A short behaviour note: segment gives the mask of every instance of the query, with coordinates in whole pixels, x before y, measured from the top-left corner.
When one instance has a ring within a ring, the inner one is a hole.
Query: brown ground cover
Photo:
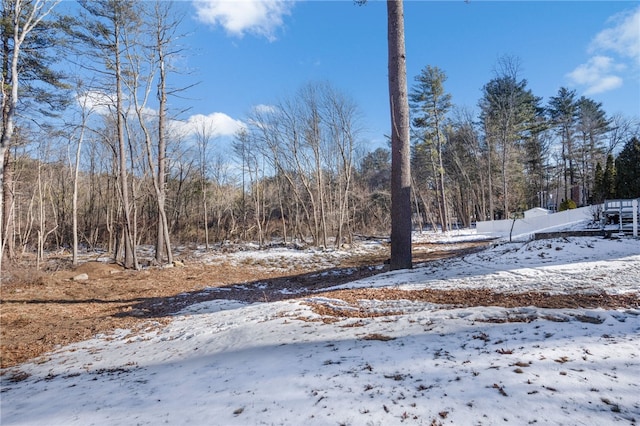
[[[321,294],[324,288],[380,273],[388,269],[383,266],[387,253],[375,255],[359,255],[345,260],[333,270],[319,278],[317,267],[307,266],[292,273],[279,272],[256,265],[236,265],[229,263],[209,265],[185,256],[184,265],[171,268],[150,268],[139,271],[125,270],[117,264],[108,264],[92,261],[71,269],[67,258],[50,261],[47,271],[37,271],[27,263],[9,265],[0,289],[0,368],[10,367],[39,356],[59,346],[87,339],[99,333],[107,333],[118,328],[141,330],[162,325],[170,320],[172,314],[193,303],[220,298],[251,302],[280,300]],[[370,290],[362,289],[330,292],[330,297],[342,299],[350,303],[366,298],[404,299],[459,306],[482,306],[597,307],[635,306],[638,298],[603,294],[580,296],[554,296],[538,293],[507,295],[481,290],[433,291]],[[433,252],[434,245],[422,244],[414,246],[414,262],[421,263],[464,254],[481,249],[487,243],[464,243]],[[342,312],[315,306],[326,315],[347,316]],[[88,280],[78,281],[72,279],[83,272]],[[223,287],[226,291],[214,291]]]

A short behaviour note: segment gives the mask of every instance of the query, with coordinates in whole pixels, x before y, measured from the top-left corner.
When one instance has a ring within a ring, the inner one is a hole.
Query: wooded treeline
[[[171,244],[201,244],[209,247],[222,241],[303,241],[324,248],[349,243],[355,235],[388,235],[391,226],[390,207],[391,151],[385,147],[369,148],[362,136],[363,119],[355,102],[329,83],[309,83],[291,95],[252,110],[232,142],[220,140],[209,123],[180,122],[183,114],[172,108],[172,99],[190,88],[176,87],[178,58],[188,54],[181,46],[180,19],[169,2],[79,1],[80,17],[54,15],[55,1],[3,0],[2,31],[2,252],[11,260],[33,251],[42,259],[46,250],[70,249],[76,258],[76,247],[106,250],[128,267],[139,267],[136,245],[154,244],[158,263],[171,262]],[[546,102],[529,89],[515,58],[501,58],[494,78],[483,86],[477,112],[456,107],[447,91],[445,70],[427,65],[410,86],[412,137],[412,197],[414,228],[446,229],[471,226],[475,221],[506,218],[535,206],[556,209],[601,202],[605,197],[640,197],[638,123],[622,116],[609,116],[601,104],[564,87]],[[61,62],[73,63],[77,73],[59,72]]]

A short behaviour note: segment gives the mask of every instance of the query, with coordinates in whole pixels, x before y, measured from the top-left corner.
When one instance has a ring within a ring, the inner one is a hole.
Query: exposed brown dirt
[[[141,329],[162,325],[169,321],[172,314],[193,303],[220,298],[241,300],[249,302],[282,300],[289,298],[301,298],[338,284],[384,272],[387,268],[383,264],[388,254],[351,257],[333,270],[320,271],[312,267],[296,270],[295,274],[274,271],[257,265],[244,265],[240,267],[227,263],[208,265],[186,258],[184,265],[171,268],[151,268],[140,271],[125,270],[118,265],[91,261],[71,269],[67,257],[49,262],[45,272],[39,271],[26,263],[8,266],[5,281],[0,286],[0,368],[10,367],[42,355],[59,346],[87,339],[99,333],[107,333],[118,328]],[[330,297],[339,298],[351,303],[359,299],[376,298],[417,300],[446,305],[473,306],[610,307],[637,305],[637,299],[603,294],[580,298],[574,295],[562,297],[533,293],[514,295],[500,295],[487,291],[405,291],[389,290],[343,290],[331,293]],[[486,243],[468,243],[447,246],[435,251],[433,243],[414,246],[414,261],[419,264],[447,257],[462,255],[482,248]],[[323,314],[345,316],[344,312],[339,312],[324,308]],[[87,280],[73,280],[80,274],[87,274]]]
[[[189,295],[196,294],[205,287],[219,287],[265,279],[278,278],[278,274],[256,268],[239,268],[228,265],[209,266],[196,262],[188,262],[185,266],[165,269],[156,268],[139,271],[124,270],[120,265],[88,262],[75,269],[64,269],[51,273],[37,273],[27,267],[22,271],[10,271],[13,279],[8,283],[3,283],[1,289],[0,332],[1,368],[9,367],[38,356],[59,346],[87,339],[98,333],[105,333],[118,328],[137,328],[149,326],[149,318],[160,324],[168,320],[168,315],[191,303],[188,297],[178,298],[174,306],[173,298],[181,294]],[[71,278],[86,272],[89,278],[85,281],[75,281]],[[143,307],[160,303],[161,307],[151,310]],[[11,265],[15,269],[21,266]]]
[[[353,317],[358,318],[376,316],[370,310],[359,305],[360,300],[403,300],[436,304],[451,307],[496,306],[510,308],[529,306],[552,309],[569,308],[603,308],[638,307],[640,303],[637,294],[612,295],[603,292],[590,294],[553,294],[538,292],[508,293],[500,293],[487,289],[446,290],[433,290],[429,289],[413,290],[385,289],[364,289],[340,290],[329,293],[320,293],[315,296],[338,299],[348,303],[348,309],[323,305],[315,303],[310,304],[315,312],[327,316]],[[382,315],[388,315],[397,313],[388,311]]]

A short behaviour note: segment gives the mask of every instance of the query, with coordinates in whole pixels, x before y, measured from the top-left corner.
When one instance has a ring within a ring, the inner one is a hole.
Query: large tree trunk
[[[125,142],[124,127],[124,115],[122,85],[122,69],[120,57],[120,30],[116,25],[114,53],[115,57],[116,97],[116,111],[119,165],[120,193],[122,200],[122,204],[124,240],[124,264],[125,268],[134,269],[138,269],[137,260],[135,253],[135,246],[134,235],[131,217],[131,209],[127,168],[127,151]]]
[[[168,222],[166,211],[166,125],[165,127],[167,103],[167,93],[166,84],[167,80],[166,69],[165,45],[169,40],[163,37],[168,24],[166,21],[169,9],[162,10],[159,3],[156,3],[156,15],[157,23],[156,32],[157,52],[159,65],[158,96],[159,103],[158,122],[158,153],[156,186],[158,215],[157,222],[156,262],[162,262],[164,253],[169,264],[172,263],[173,259]]]
[[[388,30],[388,62],[390,107],[391,111],[392,141],[391,210],[392,221],[391,228],[391,257],[390,266],[391,270],[404,269],[410,269],[412,265],[411,238],[411,190],[410,155],[409,111],[406,74],[406,61],[404,33],[403,0],[387,0]]]

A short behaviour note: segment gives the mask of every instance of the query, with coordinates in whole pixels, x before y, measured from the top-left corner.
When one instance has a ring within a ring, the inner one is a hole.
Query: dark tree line
[[[599,161],[596,165],[594,179],[594,201],[599,203],[607,199],[627,199],[640,198],[640,140],[636,137],[632,137],[625,145],[615,160],[612,154],[607,155],[607,157],[604,169]]]
[[[640,193],[629,177],[622,181],[612,176],[617,165],[635,177],[638,172],[638,164],[613,159],[622,144],[635,138],[638,133],[638,123],[616,116],[608,117],[601,104],[583,96],[578,98],[575,91],[562,87],[546,104],[527,87],[527,80],[520,77],[518,63],[513,57],[500,58],[495,77],[484,86],[477,117],[462,109],[449,113],[452,108],[451,100],[444,87],[447,75],[437,67],[428,66],[418,75],[412,92],[414,137],[412,156],[414,165],[414,184],[419,216],[423,222],[435,228],[449,229],[452,224],[465,227],[477,220],[507,219],[532,207],[556,209],[602,202],[604,198],[615,196],[638,197]],[[626,147],[619,155],[624,159],[629,151]]]

